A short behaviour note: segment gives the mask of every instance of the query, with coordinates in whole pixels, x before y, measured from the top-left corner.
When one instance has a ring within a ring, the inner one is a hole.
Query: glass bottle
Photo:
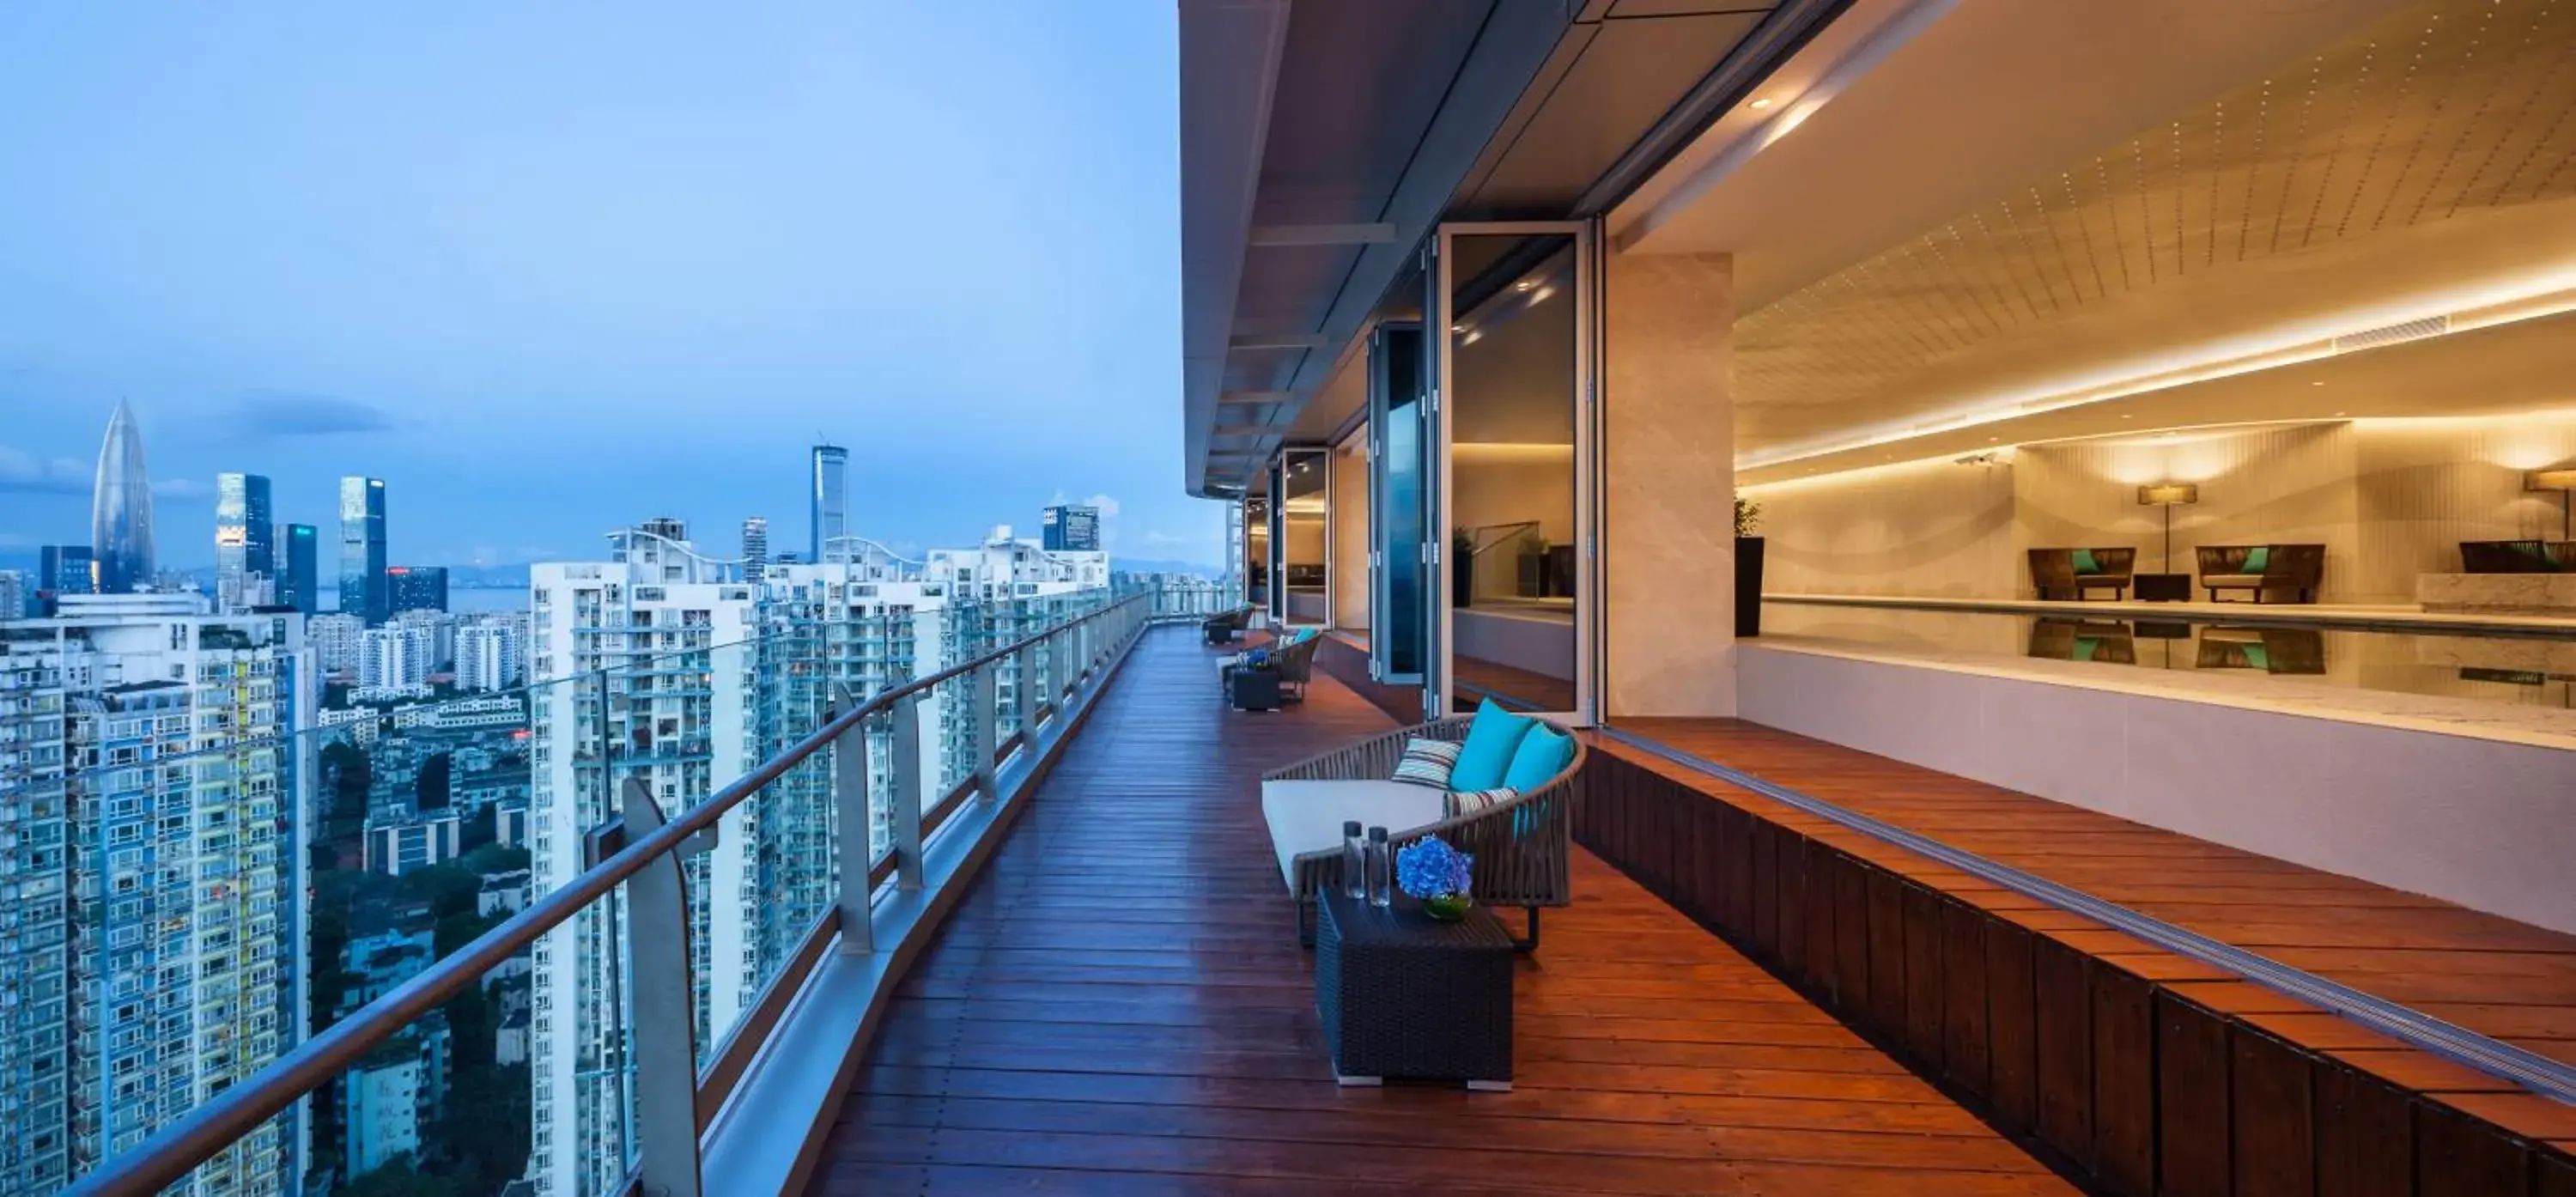
[[[1367,897],[1371,905],[1382,909],[1391,906],[1392,884],[1392,856],[1386,827],[1369,827],[1366,850]]]
[[[1364,900],[1367,895],[1367,883],[1365,843],[1361,821],[1346,821],[1343,826],[1344,836],[1342,863],[1343,892],[1346,897],[1355,901]]]

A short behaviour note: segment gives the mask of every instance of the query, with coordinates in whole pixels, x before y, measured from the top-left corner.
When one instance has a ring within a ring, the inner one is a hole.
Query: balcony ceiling
[[[1192,494],[1235,494],[1279,443],[1327,434],[1351,412],[1307,410],[1429,230],[1444,217],[1558,217],[1576,212],[1603,177],[1656,145],[1681,142],[1670,126],[1721,64],[1770,63],[1841,4],[1825,0],[1183,0],[1181,7],[1182,210],[1184,275],[1184,422]]]
[[[1775,142],[1727,165],[1720,146],[1699,146],[1614,218],[1614,235],[1633,252],[1735,251],[1746,314],[1737,325],[1738,442],[1751,480],[2027,439],[2028,423],[1996,424],[2014,404],[2044,405],[2104,383],[2576,285],[2576,53],[2576,8],[2535,0],[2114,6],[1987,0],[1933,20]],[[2049,417],[2057,436],[2115,430],[2103,421],[2161,419],[2142,396]],[[2246,384],[2175,392],[2173,419],[2190,419],[2212,392],[2245,398]],[[2438,398],[2410,385],[2432,412],[2481,406],[2478,396]],[[1814,225],[1786,225],[1779,197],[1806,197],[1791,210]],[[2324,416],[2300,396],[2279,414]],[[1723,174],[1692,195],[1686,174]]]

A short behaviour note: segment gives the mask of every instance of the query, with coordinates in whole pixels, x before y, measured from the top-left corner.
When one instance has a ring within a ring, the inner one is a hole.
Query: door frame
[[[1574,710],[1561,713],[1579,724],[1598,723],[1601,628],[1604,622],[1598,573],[1600,516],[1599,432],[1600,280],[1598,220],[1443,222],[1425,248],[1430,255],[1424,341],[1430,348],[1428,443],[1435,445],[1432,492],[1437,496],[1428,524],[1440,546],[1431,584],[1424,588],[1434,605],[1429,625],[1437,628],[1425,660],[1424,696],[1428,718],[1446,716],[1455,687],[1451,649],[1454,637],[1449,531],[1454,506],[1452,421],[1447,417],[1454,366],[1452,242],[1462,236],[1562,236],[1570,239],[1574,269],[1574,364],[1569,402],[1574,409],[1573,481],[1577,595],[1573,633],[1576,653]]]

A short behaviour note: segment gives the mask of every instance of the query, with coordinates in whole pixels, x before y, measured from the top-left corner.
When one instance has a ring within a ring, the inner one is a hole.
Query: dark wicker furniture
[[[1206,643],[1215,645],[1232,643],[1248,625],[1253,609],[1248,605],[1209,618],[1203,622],[1202,627]]]
[[[1250,669],[1229,669],[1224,677],[1229,705],[1237,709],[1252,711],[1277,710],[1283,703],[1279,675],[1268,670]]]
[[[2136,553],[2134,548],[2098,547],[2084,550],[2093,558],[2094,569],[2088,572],[2078,571],[2075,548],[2034,548],[2027,550],[2030,573],[2039,598],[2043,600],[2083,600],[2091,590],[2112,589],[2114,601],[2124,598],[2132,579]]]
[[[2503,541],[2459,542],[2464,572],[2472,574],[2576,572],[2576,542],[2531,540],[2507,540]]]
[[[1421,913],[1400,895],[1394,907],[1379,909],[1335,891],[1320,898],[1315,963],[1315,1001],[1337,1078],[1345,1085],[1375,1084],[1387,1077],[1463,1081],[1472,1089],[1509,1090],[1512,1078],[1514,945],[1509,935],[1480,907],[1458,922],[1440,922]]]
[[[2323,544],[2272,544],[2268,545],[2203,545],[2195,549],[2200,584],[2208,593],[2209,601],[2219,601],[2220,592],[2250,592],[2251,601],[2262,602],[2281,599],[2301,603],[2314,603],[2322,580],[2326,549]],[[2244,567],[2257,547],[2266,550],[2266,558],[2260,571],[2248,573]]]
[[[1509,801],[1464,815],[1409,828],[1391,828],[1391,850],[1436,833],[1458,851],[1473,855],[1473,895],[1482,908],[1525,907],[1528,934],[1519,947],[1534,951],[1538,943],[1540,907],[1570,905],[1570,811],[1576,782],[1588,759],[1588,747],[1578,735],[1574,757],[1555,777]],[[1265,781],[1382,779],[1391,777],[1408,739],[1418,736],[1455,742],[1464,741],[1473,717],[1461,715],[1393,731],[1266,774]],[[1295,856],[1290,888],[1298,909],[1301,940],[1309,935],[1315,895],[1341,883],[1341,852],[1339,844]]]

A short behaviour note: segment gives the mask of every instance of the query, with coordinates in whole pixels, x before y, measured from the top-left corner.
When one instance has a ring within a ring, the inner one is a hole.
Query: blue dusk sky
[[[0,5],[0,282],[0,553],[86,539],[89,480],[114,401],[130,398],[148,446],[163,567],[212,562],[212,476],[226,469],[270,475],[279,519],[330,526],[339,475],[387,479],[392,559],[431,565],[597,557],[608,529],[662,513],[687,518],[701,543],[730,553],[742,516],[767,515],[778,550],[806,544],[805,452],[818,433],[851,448],[852,530],[903,546],[968,543],[999,522],[1033,536],[1043,503],[1098,498],[1113,552],[1136,558],[1218,561],[1221,512],[1180,492],[1175,19],[1170,0],[550,2],[111,4],[48,0]]]

